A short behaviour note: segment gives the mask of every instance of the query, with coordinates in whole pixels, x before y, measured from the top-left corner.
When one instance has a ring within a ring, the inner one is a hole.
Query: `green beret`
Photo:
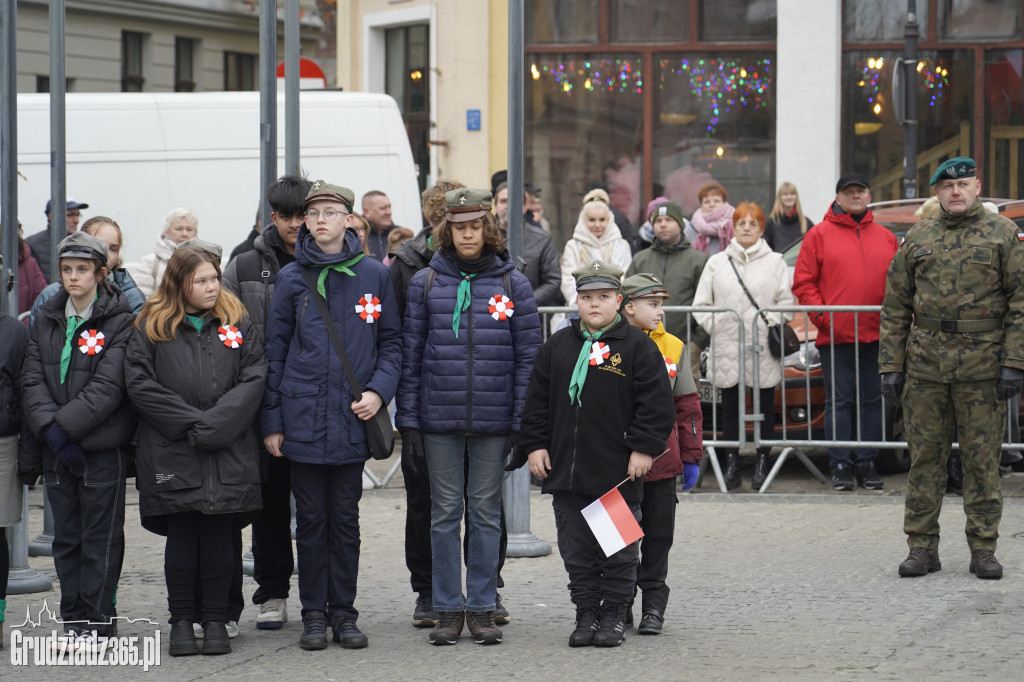
[[[619,290],[624,272],[616,267],[598,260],[578,268],[572,272],[577,291],[604,289],[612,289]]]
[[[657,205],[651,212],[648,218],[652,225],[657,217],[666,215],[672,218],[679,224],[680,228],[684,228],[685,224],[682,210],[679,205],[673,202],[668,202]]]
[[[976,165],[973,159],[966,157],[956,157],[943,162],[932,176],[929,182],[930,187],[936,184],[941,180],[948,179],[956,179],[976,176]]]
[[[662,283],[655,275],[648,273],[638,273],[623,280],[621,285],[620,292],[623,297],[623,304],[629,301],[639,298],[658,296],[664,299],[670,298],[666,288]]]
[[[349,211],[352,212],[355,198],[354,192],[350,189],[345,187],[330,184],[322,180],[316,180],[312,185],[304,201],[304,208],[308,207],[311,202],[318,200],[330,200],[339,202],[345,204]]]
[[[491,210],[492,200],[492,193],[486,190],[463,187],[445,192],[446,208],[446,220],[455,223],[471,221],[482,217]]]

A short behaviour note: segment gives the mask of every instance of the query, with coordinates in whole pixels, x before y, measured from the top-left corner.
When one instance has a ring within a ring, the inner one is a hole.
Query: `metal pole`
[[[23,486],[21,521],[17,525],[7,529],[6,538],[8,545],[10,560],[10,564],[8,576],[8,594],[24,594],[49,591],[53,588],[51,580],[28,564],[28,506],[27,501],[28,495],[27,486]]]
[[[524,17],[523,0],[509,0],[508,116],[508,224],[509,250],[517,267],[522,267],[524,248],[523,222],[524,212],[523,146],[524,109],[523,104],[524,62],[524,46],[523,31]],[[550,544],[537,538],[530,530],[530,477],[527,467],[522,467],[507,476],[503,484],[503,502],[508,540],[506,555],[510,557],[531,557],[544,556],[552,553]]]
[[[260,4],[260,185],[259,189],[260,203],[260,226],[264,225],[270,220],[270,208],[266,197],[268,188],[277,177],[277,97],[276,64],[277,32],[277,0],[263,0]]]
[[[919,32],[916,10],[916,0],[907,0],[907,19],[905,27],[906,52],[904,62],[905,123],[904,128],[904,165],[903,198],[909,200],[917,197],[917,74],[918,52],[917,43]]]
[[[2,171],[0,177],[0,225],[5,226],[0,247],[0,313],[17,314],[17,249],[18,245],[17,178],[17,86],[16,0],[0,0],[0,40],[2,44],[3,64],[0,68],[0,167]]]
[[[50,281],[59,281],[58,243],[66,236],[66,159],[65,112],[66,79],[65,72],[65,0],[51,0],[49,12],[50,86],[51,209],[49,226],[51,266]]]
[[[299,22],[299,0],[287,0],[285,12],[285,135],[286,173],[296,176],[300,176],[300,103],[299,99],[300,81],[300,45]]]
[[[29,543],[28,550],[30,556],[52,556],[52,545],[54,538],[54,519],[52,509],[50,505],[45,485],[41,483],[43,498],[43,531],[33,540]]]

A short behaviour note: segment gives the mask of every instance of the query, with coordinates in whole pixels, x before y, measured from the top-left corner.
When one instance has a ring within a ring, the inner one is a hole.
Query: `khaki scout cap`
[[[655,275],[648,273],[638,273],[623,280],[620,290],[620,292],[623,297],[623,303],[640,298],[651,297],[660,297],[664,299],[670,298],[667,290],[659,279]]]
[[[108,257],[108,248],[105,242],[96,237],[80,231],[76,231],[62,240],[58,246],[58,258],[80,258],[100,261],[106,265]]]
[[[348,188],[328,183],[322,180],[318,180],[313,182],[304,202],[304,210],[312,202],[318,200],[333,200],[344,204],[350,213],[354,204],[355,196],[353,191]]]
[[[481,218],[491,210],[492,200],[492,193],[486,190],[463,187],[445,192],[446,208],[446,219],[453,223],[465,222]]]
[[[577,291],[605,289],[620,289],[623,271],[613,265],[610,265],[598,260],[578,268],[571,273],[575,281]]]
[[[195,247],[207,251],[216,258],[218,262],[222,260],[223,256],[223,251],[221,246],[215,243],[196,237],[183,241],[177,248],[181,248],[189,246]]]

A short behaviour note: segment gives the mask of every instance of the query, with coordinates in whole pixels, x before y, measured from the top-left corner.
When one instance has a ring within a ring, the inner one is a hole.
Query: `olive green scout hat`
[[[492,200],[492,193],[486,190],[463,187],[445,192],[446,208],[446,219],[453,223],[466,222],[481,218],[491,210]]]
[[[223,250],[221,246],[215,243],[196,237],[183,241],[177,248],[191,246],[202,249],[210,253],[220,262],[223,258]]]
[[[345,204],[349,212],[352,212],[355,198],[354,192],[348,188],[336,185],[330,184],[322,180],[316,180],[312,185],[305,199],[304,208],[312,202],[316,200],[333,200]]]
[[[577,291],[604,289],[620,289],[623,271],[613,265],[610,265],[598,260],[578,268],[572,272]]]
[[[58,245],[58,258],[79,258],[100,261],[105,264],[108,258],[108,248],[106,243],[98,238],[81,231],[77,231],[64,238]]]
[[[933,186],[941,180],[948,179],[955,179],[976,176],[976,165],[973,159],[966,157],[955,157],[946,161],[939,166],[929,181],[929,185]]]
[[[623,297],[623,304],[631,300],[648,297],[660,297],[664,299],[669,299],[670,297],[667,290],[659,279],[655,275],[648,273],[638,273],[623,280],[620,289],[620,293]]]

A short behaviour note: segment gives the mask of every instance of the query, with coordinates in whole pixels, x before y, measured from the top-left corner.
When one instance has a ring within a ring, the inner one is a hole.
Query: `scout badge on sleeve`
[[[88,330],[82,332],[78,341],[79,350],[84,354],[89,355],[98,355],[103,349],[105,336],[102,331],[94,330]]]
[[[664,357],[667,371],[670,378],[675,378],[677,374],[677,366],[668,356]]]
[[[371,293],[368,293],[363,295],[355,306],[355,310],[361,319],[367,323],[372,324],[380,317],[382,308],[379,299]]]
[[[218,334],[220,339],[227,348],[238,348],[242,345],[243,336],[236,326],[222,326],[218,328]]]
[[[599,341],[595,341],[592,346],[589,364],[592,366],[603,364],[604,360],[608,359],[610,354],[610,347],[606,344]]]
[[[505,321],[514,314],[514,302],[503,294],[498,294],[489,298],[488,307],[488,311],[493,319],[500,321]]]

